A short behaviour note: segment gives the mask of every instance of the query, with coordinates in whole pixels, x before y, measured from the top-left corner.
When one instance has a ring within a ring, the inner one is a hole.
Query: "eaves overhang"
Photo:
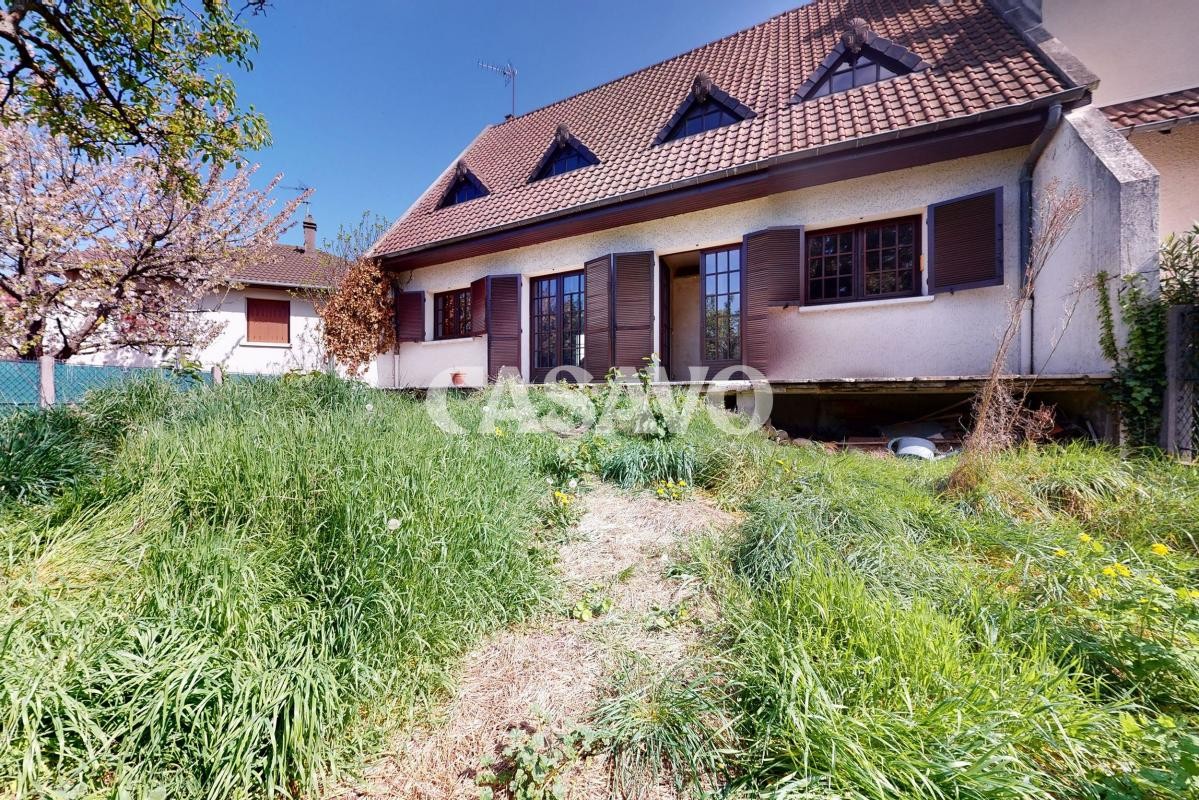
[[[1059,104],[1068,108],[1089,101],[1089,88],[1078,86],[1034,100],[937,122],[898,128],[872,135],[793,152],[565,208],[537,216],[384,254],[375,253],[387,271],[403,271],[538,244],[553,240],[761,197],[785,191],[1029,144],[1039,132],[1047,108]]]

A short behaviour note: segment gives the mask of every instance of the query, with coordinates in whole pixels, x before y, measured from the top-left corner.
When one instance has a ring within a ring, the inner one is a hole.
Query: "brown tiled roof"
[[[1144,126],[1160,127],[1189,118],[1199,119],[1199,87],[1107,106],[1103,110],[1115,128],[1122,130]]]
[[[330,288],[329,267],[322,257],[320,251],[308,252],[302,247],[283,244],[272,245],[268,258],[257,262],[243,269],[234,276],[240,283],[274,285],[298,288]]]
[[[1069,88],[990,7],[986,0],[857,0],[852,13],[865,18],[873,32],[923,59],[929,68],[887,81],[799,103],[791,102],[797,90],[837,44],[847,25],[841,0],[817,0],[743,31],[590,90],[483,130],[462,157],[490,192],[484,197],[441,209],[436,206],[452,179],[452,165],[374,247],[375,255],[395,254],[571,211],[576,207],[626,196],[733,167],[866,136],[1036,101]],[[703,73],[718,87],[753,110],[756,116],[733,125],[655,146],[654,137],[687,96],[697,73]],[[599,158],[601,163],[530,184],[528,178],[562,123]]]

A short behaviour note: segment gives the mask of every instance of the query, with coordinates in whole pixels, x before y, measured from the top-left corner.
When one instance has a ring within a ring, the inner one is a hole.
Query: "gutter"
[[[1127,138],[1133,134],[1157,131],[1168,132],[1174,128],[1199,123],[1199,114],[1195,114],[1147,123],[1143,123],[1117,128],[1117,131]]]
[[[1014,116],[1048,107],[1071,105],[1085,98],[1087,87],[1074,87],[1060,92],[1020,104],[1009,105],[939,121],[890,130],[871,135],[773,156],[765,159],[630,192],[467,233],[386,253],[372,253],[373,258],[388,259],[401,257],[578,214],[598,208],[613,206],[651,196],[762,171],[796,162],[807,161],[844,151],[859,150],[876,144],[890,142],[925,134],[951,130],[1008,116]]]
[[[1035,170],[1049,142],[1059,127],[1063,117],[1061,103],[1052,106],[1049,110],[1044,128],[1032,144],[1028,155],[1022,165],[1019,177],[1019,256],[1020,286],[1022,291],[1029,278],[1028,272],[1032,241],[1033,201],[1032,183]],[[1030,289],[1028,326],[1029,336],[1028,373],[1033,374],[1035,366],[1035,286]]]

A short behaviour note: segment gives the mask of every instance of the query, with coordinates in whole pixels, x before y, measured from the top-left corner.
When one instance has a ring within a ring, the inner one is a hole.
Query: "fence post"
[[[214,365],[211,369],[211,376],[213,386],[220,386],[223,382],[223,369],[218,365]]]
[[[56,400],[55,383],[55,360],[53,356],[44,355],[39,357],[39,403],[42,408],[47,408],[53,406]]]

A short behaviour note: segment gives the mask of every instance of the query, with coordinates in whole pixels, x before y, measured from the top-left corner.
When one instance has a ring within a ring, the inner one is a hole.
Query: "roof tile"
[[[846,21],[841,0],[817,0],[743,31],[577,95],[485,129],[462,157],[491,192],[488,196],[441,209],[436,207],[452,176],[442,175],[376,245],[373,252],[382,255],[417,249],[554,214],[568,213],[575,207],[773,157],[896,129],[1036,100],[1067,88],[984,0],[943,3],[932,0],[857,0],[853,13],[866,19],[873,31],[924,60],[929,68],[873,85],[792,104],[794,92],[836,46]],[[756,116],[733,125],[655,146],[654,138],[686,97],[697,73],[703,72],[722,90],[751,108]],[[600,164],[531,184],[527,180],[561,122],[600,159]]]
[[[1115,127],[1120,130],[1146,125],[1156,125],[1190,117],[1199,117],[1199,87],[1196,88],[1140,99],[1105,107],[1103,111]]]

